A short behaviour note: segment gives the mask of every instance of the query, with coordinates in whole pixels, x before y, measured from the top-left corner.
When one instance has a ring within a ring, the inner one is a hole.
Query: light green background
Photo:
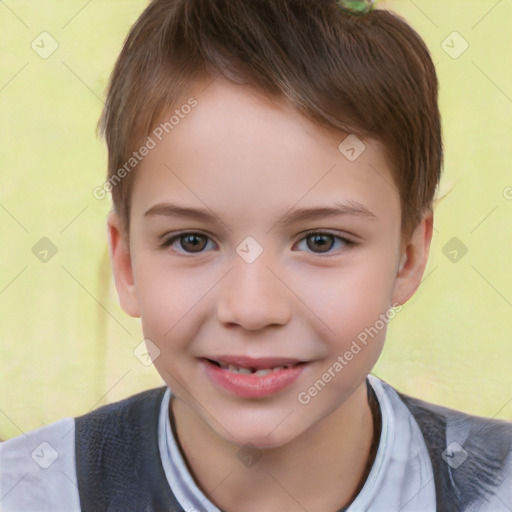
[[[5,439],[66,416],[76,416],[98,406],[162,383],[155,370],[140,363],[132,353],[142,339],[139,321],[127,317],[118,306],[108,263],[105,222],[110,200],[93,198],[92,189],[104,182],[107,151],[95,132],[107,80],[128,29],[146,5],[146,1],[8,0],[0,3],[0,244],[0,437]],[[402,14],[426,40],[438,70],[446,156],[442,191],[451,190],[437,207],[434,239],[426,277],[418,293],[390,325],[386,349],[374,372],[406,393],[476,414],[512,419],[512,198],[512,130],[512,1],[396,0],[382,3]],[[41,237],[48,237],[59,251],[44,264],[31,251]],[[455,264],[443,254],[443,246],[455,236],[469,249]],[[42,59],[30,46],[34,40],[40,52],[51,47],[45,31],[60,45],[50,57]],[[464,42],[452,32],[457,31],[470,47],[455,60],[442,47],[456,53]]]

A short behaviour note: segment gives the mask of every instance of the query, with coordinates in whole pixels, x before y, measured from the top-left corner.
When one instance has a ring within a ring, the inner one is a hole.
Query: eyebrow
[[[354,201],[350,201],[346,203],[335,202],[333,206],[328,206],[304,208],[292,208],[284,212],[279,219],[274,225],[272,229],[276,227],[281,228],[301,222],[310,220],[314,220],[322,218],[340,216],[344,215],[357,217],[368,220],[375,220],[377,215],[361,203]],[[192,208],[173,203],[160,203],[151,207],[144,213],[144,217],[158,216],[177,217],[192,219],[211,223],[220,221],[219,217],[209,210],[205,209]]]
[[[376,214],[362,204],[355,201],[350,201],[346,203],[335,202],[333,206],[314,207],[297,209],[293,208],[287,211],[273,227],[284,227],[305,221],[330,217],[343,216],[341,215],[359,217],[368,220],[373,220],[377,218]]]

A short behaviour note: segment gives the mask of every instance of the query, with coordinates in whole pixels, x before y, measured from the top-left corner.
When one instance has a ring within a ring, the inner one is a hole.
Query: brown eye
[[[307,237],[307,244],[308,248],[314,252],[327,252],[333,248],[335,236],[327,234],[314,234]]]
[[[294,246],[293,250],[297,250],[320,255],[320,254],[333,255],[346,250],[356,245],[356,243],[349,239],[342,236],[333,234],[328,232],[318,231],[310,231],[301,239]]]
[[[181,235],[179,238],[180,242],[180,246],[187,252],[201,252],[205,248],[207,241],[207,237],[201,234],[191,233],[192,234]]]
[[[198,254],[203,252],[209,248],[215,247],[215,243],[207,235],[197,232],[182,232],[166,239],[161,245],[162,248],[172,247],[177,252],[184,254]],[[208,247],[209,242],[210,246]]]

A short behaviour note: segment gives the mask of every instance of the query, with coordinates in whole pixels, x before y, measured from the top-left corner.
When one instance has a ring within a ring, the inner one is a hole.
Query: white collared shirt
[[[381,411],[382,427],[379,445],[374,463],[364,486],[352,504],[347,508],[347,512],[436,512],[434,480],[431,461],[425,442],[418,425],[411,413],[392,388],[374,376],[369,375],[369,381],[376,394]],[[164,470],[172,490],[185,512],[221,512],[218,508],[208,499],[195,483],[186,466],[172,432],[168,411],[171,392],[168,388],[162,401],[159,420],[159,447]]]

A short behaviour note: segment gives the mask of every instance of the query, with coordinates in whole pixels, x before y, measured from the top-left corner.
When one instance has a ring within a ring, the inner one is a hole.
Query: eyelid
[[[165,233],[165,234],[159,237],[159,247],[163,249],[170,247],[181,237],[188,235],[194,234],[204,236],[208,239],[207,242],[210,241],[217,245],[218,245],[214,238],[211,234],[207,232],[202,230],[197,230],[191,229],[189,230],[181,230],[181,231]],[[206,253],[203,251],[196,253],[184,253],[180,251],[175,251],[179,254],[200,255]]]
[[[356,244],[358,237],[345,232],[340,232],[328,229],[321,229],[315,228],[317,229],[312,229],[299,233],[296,240],[299,241],[313,234],[323,234],[332,236],[343,240],[350,244]]]
[[[193,234],[203,235],[213,240],[214,236],[206,231],[199,229],[190,229],[186,230],[181,230],[177,231],[167,232],[157,238],[163,243],[166,243],[181,236]]]
[[[312,229],[302,233],[293,244],[291,250],[297,252],[305,253],[308,257],[312,255],[316,257],[323,258],[337,257],[342,253],[353,248],[357,245],[357,242],[353,240],[349,237],[339,233],[335,233],[328,229]],[[310,250],[297,250],[298,245],[304,242],[313,235],[318,235],[322,236],[326,235],[331,237],[335,240],[334,244],[338,241],[343,246],[336,249],[332,247],[328,250],[324,252],[317,252]]]

